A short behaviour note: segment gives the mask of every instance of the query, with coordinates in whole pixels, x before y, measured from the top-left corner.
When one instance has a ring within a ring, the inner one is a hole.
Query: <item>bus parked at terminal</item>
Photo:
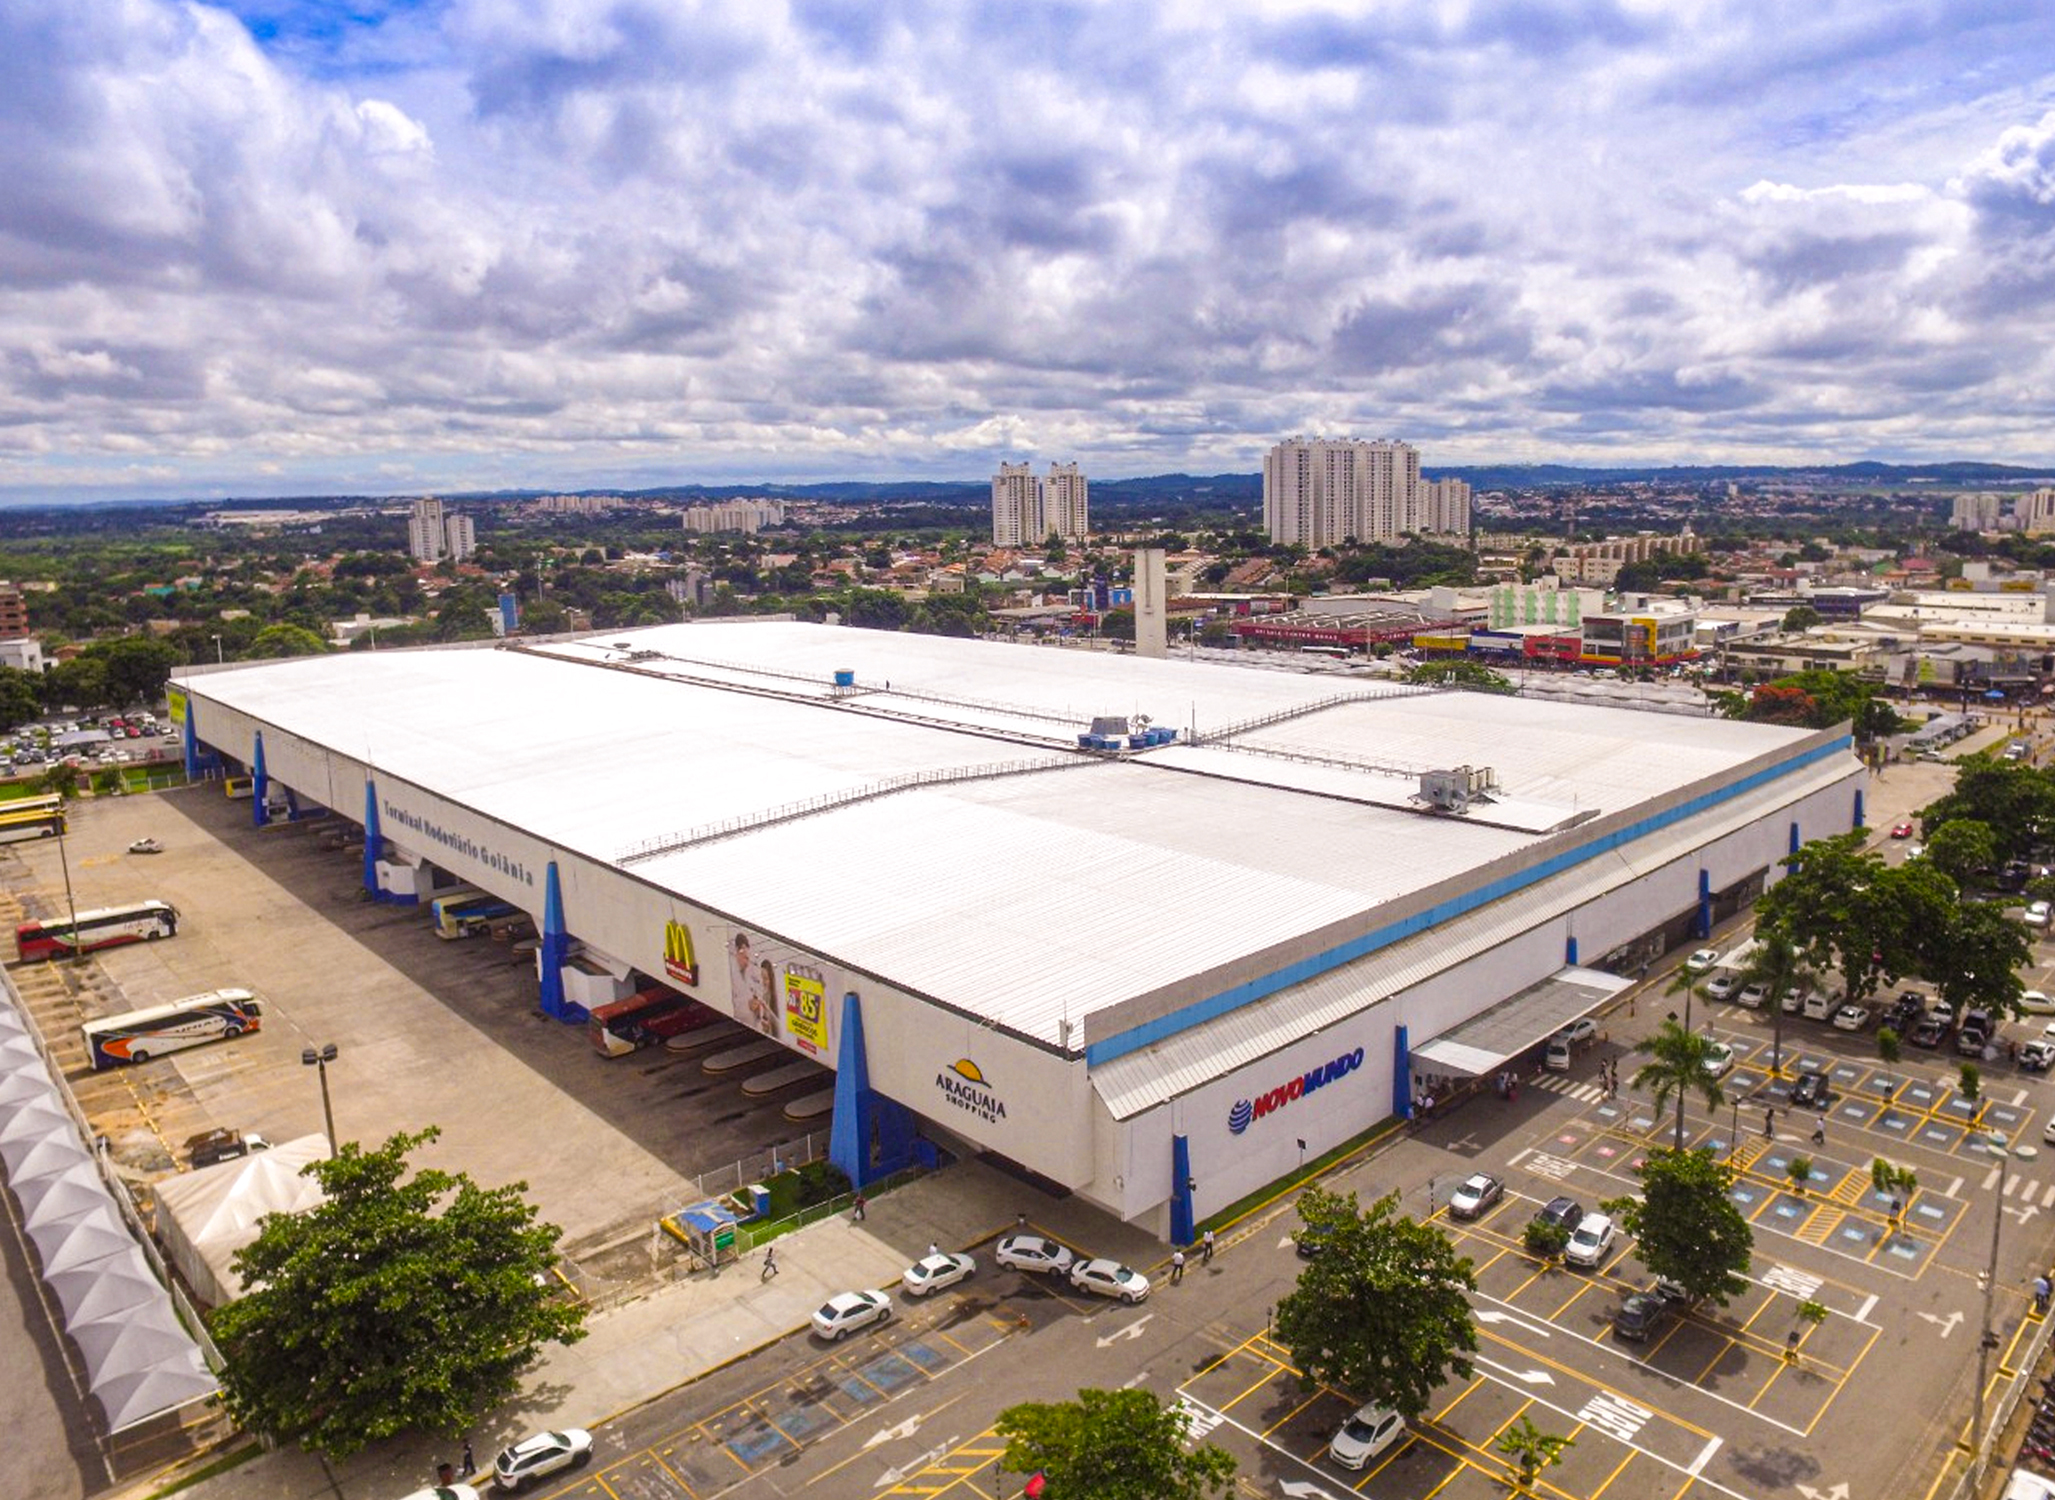
[[[130,904],[78,912],[75,925],[69,917],[21,923],[16,931],[18,955],[22,961],[48,959],[175,935],[180,913],[166,902],[154,899]]]
[[[24,810],[11,806],[0,808],[0,844],[52,837],[67,832],[67,821],[63,811],[57,808]]]
[[[147,1008],[85,1023],[81,1028],[94,1070],[142,1063],[178,1050],[261,1030],[262,1004],[249,990],[232,988],[202,993],[168,1004]]]
[[[597,1007],[589,1013],[589,1036],[596,1050],[604,1056],[615,1057],[703,1027],[721,1019],[718,1013],[694,1000],[661,986],[650,986],[625,999]]]
[[[473,890],[436,898],[430,905],[437,937],[447,940],[465,939],[482,933],[493,923],[518,913],[520,908],[488,893]]]

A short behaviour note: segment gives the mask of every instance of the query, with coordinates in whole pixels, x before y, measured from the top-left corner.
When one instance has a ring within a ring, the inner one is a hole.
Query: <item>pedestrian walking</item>
[[[1774,1139],[1774,1107],[1766,1107],[1764,1116],[1763,1133],[1765,1139]]]
[[[2037,1314],[2045,1315],[2049,1307],[2051,1292],[2055,1292],[2047,1275],[2043,1273],[2036,1276],[2033,1283],[2034,1309]]]
[[[852,1217],[854,1221],[860,1222],[866,1219],[867,1201],[863,1193],[859,1192],[854,1195],[852,1206]]]
[[[1201,1243],[1201,1254],[1202,1264],[1208,1264],[1212,1260],[1215,1250],[1215,1231],[1210,1228],[1204,1231]]]
[[[1183,1278],[1185,1269],[1185,1255],[1181,1249],[1173,1252],[1171,1263],[1170,1281],[1172,1285],[1180,1284]]]
[[[467,1478],[474,1476],[477,1471],[472,1444],[468,1438],[464,1442],[462,1451],[460,1472],[462,1477]]]
[[[1826,1114],[1823,1109],[1817,1117],[1811,1140],[1814,1145],[1823,1145],[1825,1140]]]
[[[779,1270],[775,1257],[775,1246],[767,1249],[760,1276],[760,1282],[766,1282],[776,1276]]]

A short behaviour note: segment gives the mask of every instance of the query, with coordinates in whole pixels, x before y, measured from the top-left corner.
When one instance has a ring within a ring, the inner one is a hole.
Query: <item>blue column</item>
[[[264,827],[268,821],[268,780],[262,731],[255,731],[252,769],[253,803],[252,821],[254,827]]]
[[[386,898],[379,888],[377,867],[382,841],[379,829],[378,801],[374,781],[368,777],[365,784],[364,845],[362,872],[362,883],[366,892],[381,900]]]
[[[1802,847],[1801,829],[1798,821],[1794,820],[1789,824],[1789,851],[1790,855],[1796,855]]]
[[[1574,967],[1578,965],[1579,959],[1579,952],[1578,939],[1572,934],[1566,937],[1565,960],[1566,966]]]
[[[557,863],[552,860],[546,870],[545,901],[539,948],[541,1007],[545,1015],[561,1020],[569,1019],[567,1011],[573,1009],[581,1011],[579,1019],[583,1019],[583,1008],[566,1004],[561,972],[568,955],[568,935],[565,929]]]
[[[1699,909],[1697,919],[1697,935],[1702,938],[1710,937],[1713,924],[1712,896],[1711,892],[1709,872],[1701,868],[1699,872]]]
[[[829,1159],[847,1175],[853,1187],[860,1188],[872,1180],[869,1147],[871,1132],[868,1104],[870,1095],[859,995],[851,991],[843,997],[835,1088],[835,1101],[830,1134]]]
[[[1173,1151],[1173,1190],[1171,1198],[1171,1239],[1174,1245],[1188,1245],[1195,1239],[1195,1222],[1188,1136],[1174,1133],[1172,1141]]]
[[[1858,830],[1866,826],[1865,807],[1865,797],[1863,789],[1858,787],[1854,792],[1852,828]]]
[[[199,776],[199,746],[196,704],[188,689],[185,712],[183,754],[185,772],[189,781],[196,781]]]
[[[1397,1025],[1395,1029],[1394,1055],[1392,1081],[1392,1115],[1400,1119],[1410,1119],[1411,1110],[1409,1032],[1405,1025]]]
[[[285,793],[287,812],[287,819],[288,823],[297,821],[302,815],[296,792],[288,786]]]

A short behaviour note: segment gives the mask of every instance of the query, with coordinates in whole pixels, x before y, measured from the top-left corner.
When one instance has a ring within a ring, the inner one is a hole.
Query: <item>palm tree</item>
[[[1695,1091],[1714,1113],[1727,1101],[1721,1082],[1706,1066],[1717,1043],[1706,1035],[1687,1029],[1672,1016],[1637,1049],[1650,1055],[1651,1060],[1641,1066],[1631,1080],[1632,1087],[1649,1091],[1658,1112],[1666,1107],[1672,1095],[1676,1100],[1675,1146],[1680,1152],[1684,1147],[1685,1097]]]
[[[1770,1074],[1773,1079],[1781,1074],[1781,1036],[1784,995],[1814,982],[1814,977],[1804,964],[1802,956],[1788,935],[1780,929],[1758,925],[1756,945],[1740,975],[1742,983],[1760,983],[1765,987],[1773,1025],[1773,1045]]]

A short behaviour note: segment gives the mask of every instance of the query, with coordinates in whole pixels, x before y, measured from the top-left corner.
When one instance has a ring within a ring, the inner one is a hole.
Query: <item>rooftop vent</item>
[[[1490,768],[1461,766],[1451,769],[1432,770],[1421,773],[1419,793],[1412,799],[1436,811],[1460,814],[1467,812],[1473,801],[1488,800],[1488,794],[1497,788],[1496,773]]]

